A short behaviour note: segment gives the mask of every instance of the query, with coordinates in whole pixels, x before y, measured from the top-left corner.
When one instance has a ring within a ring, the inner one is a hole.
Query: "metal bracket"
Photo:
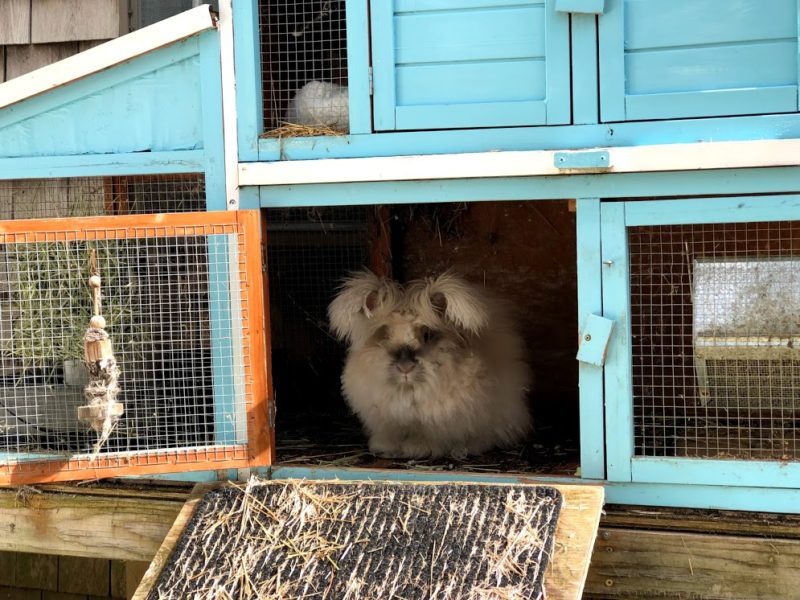
[[[576,357],[578,361],[600,367],[604,366],[606,357],[608,344],[613,327],[615,321],[593,314],[589,314],[580,337],[578,352]]]
[[[591,14],[603,14],[605,6],[605,0],[556,0],[555,7],[556,12],[578,13]]]
[[[554,156],[554,166],[559,169],[596,170],[605,170],[611,168],[609,151],[574,151],[556,152]]]

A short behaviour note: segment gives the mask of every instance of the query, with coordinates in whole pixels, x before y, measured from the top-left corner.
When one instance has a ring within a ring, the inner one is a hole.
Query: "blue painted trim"
[[[220,47],[219,34],[215,29],[200,34],[200,52],[203,140],[204,151],[206,202],[207,210],[225,210],[227,205],[225,165],[225,150],[222,117],[222,97]]]
[[[346,0],[347,52],[350,132],[356,134],[363,134],[372,132],[372,109],[369,85],[369,59],[370,55],[369,40],[369,21],[367,0]]]
[[[616,504],[643,505],[728,510],[768,512],[797,514],[800,509],[800,490],[772,488],[740,488],[724,486],[656,484],[631,484],[608,482],[605,487],[606,502]]]
[[[546,117],[545,122],[552,125],[569,123],[571,117],[570,54],[569,16],[555,11],[555,0],[545,0],[545,27],[546,43],[545,60],[546,82]]]
[[[233,331],[232,304],[234,300],[230,293],[230,249],[237,247],[225,236],[214,235],[207,238],[208,249],[209,313],[211,334],[214,411],[215,417],[215,444],[235,444],[244,441],[237,438],[236,392],[233,353]],[[216,30],[204,33],[201,37],[201,77],[205,168],[206,208],[210,211],[222,211],[227,209],[225,166],[225,152],[222,117],[222,90],[219,34]]]
[[[231,272],[229,266],[231,250],[237,247],[236,241],[225,235],[208,236],[208,256],[209,306],[212,352],[213,393],[215,421],[215,444],[229,444],[246,443],[246,439],[237,438],[237,425],[247,419],[237,419],[237,391],[234,358],[234,327],[238,326],[233,320],[233,303],[235,299],[230,292],[231,286]]]
[[[67,85],[0,110],[0,128],[5,127],[68,103],[78,100],[98,91],[136,78],[160,69],[186,60],[199,54],[198,35],[149,53],[130,61],[90,76]]]
[[[263,130],[263,95],[261,77],[258,0],[237,0],[232,3],[234,34],[234,57],[236,76],[237,129],[239,156],[239,161],[254,161],[259,159],[259,136]]]
[[[560,12],[568,12],[592,14],[602,14],[604,10],[604,0],[556,0],[556,10]]]
[[[800,489],[800,462],[759,461],[755,460],[721,460],[681,458],[644,457],[638,456],[632,459],[632,475],[634,481],[645,483],[670,483],[674,484],[697,483],[712,485],[783,488]]]
[[[800,220],[800,195],[784,195],[782,196],[757,196],[702,199],[701,202],[685,200],[664,200],[630,203],[626,205],[625,217],[627,226],[649,225],[702,224],[725,222],[735,223],[752,222],[762,222],[780,220]]]
[[[260,188],[256,187],[244,187],[240,189],[239,207],[243,210],[246,209],[256,209],[260,208]]]
[[[798,90],[796,85],[765,88],[737,90],[724,89],[720,90],[708,90],[700,92],[679,92],[655,94],[634,94],[625,96],[625,119],[630,120],[642,120],[664,118],[686,118],[710,116],[739,115],[752,114],[755,106],[760,114],[789,112],[797,106]]]
[[[462,129],[439,131],[389,132],[359,135],[276,139],[260,139],[261,160],[287,160],[453,153],[505,150],[568,150],[585,148],[633,146],[651,144],[693,143],[701,141],[729,141],[800,138],[800,114],[715,118],[588,125]],[[380,73],[375,69],[377,95]],[[379,102],[376,96],[376,110]]]
[[[579,330],[583,329],[587,316],[593,314],[598,315],[602,314],[602,295],[600,201],[596,198],[581,198],[576,200],[577,273],[578,287],[578,316]],[[581,473],[582,477],[589,479],[605,479],[605,442],[603,388],[603,369],[583,363],[579,363]]]
[[[395,65],[394,36],[394,2],[390,0],[370,0],[371,41],[374,89],[373,98],[373,110],[374,128],[379,131],[392,130],[396,128],[396,88]]]
[[[765,193],[795,191],[800,190],[800,168],[788,167],[772,169],[746,169],[721,171],[695,171],[668,173],[644,173],[505,178],[466,179],[419,181],[261,186],[261,206],[268,207],[359,205],[406,203],[453,202],[507,200],[544,200],[595,196],[614,198],[651,196],[657,191],[661,194],[673,196],[736,193]]]
[[[626,89],[624,55],[625,32],[624,27],[624,0],[607,0],[604,14],[598,18],[599,77],[600,85],[600,107],[601,121],[606,122],[621,121],[625,120],[625,95]]]
[[[580,93],[572,93],[573,116],[571,121],[575,124],[597,124],[599,117],[599,97],[597,35],[597,19],[594,15],[576,14],[571,16],[572,72],[572,90],[580,90]]]
[[[127,154],[93,155],[17,158],[0,159],[0,179],[48,178],[55,177],[99,176],[204,172],[204,153],[201,149],[184,151],[131,153]]]
[[[625,226],[625,213],[626,203],[602,203],[601,207],[603,316],[615,322],[609,346],[605,369],[606,417],[606,434],[607,478],[612,481],[631,481],[631,459],[633,455],[632,368],[630,337],[629,272],[627,234]]]

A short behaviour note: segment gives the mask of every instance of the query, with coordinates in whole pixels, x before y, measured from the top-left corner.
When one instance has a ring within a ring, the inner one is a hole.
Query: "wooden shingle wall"
[[[8,80],[67,57],[128,32],[128,0],[0,0],[0,82]]]
[[[0,600],[123,600],[132,596],[149,563],[92,558],[6,552],[0,552]]]

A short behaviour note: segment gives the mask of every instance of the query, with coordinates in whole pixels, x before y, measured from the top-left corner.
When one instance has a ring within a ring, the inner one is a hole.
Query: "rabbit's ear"
[[[485,302],[480,293],[476,288],[451,272],[446,272],[431,281],[428,287],[428,297],[433,310],[441,317],[462,329],[477,335],[488,323],[488,309]]]
[[[387,304],[392,301],[394,288],[390,282],[381,279],[369,271],[365,270],[345,279],[337,295],[328,307],[328,313],[331,330],[341,340],[352,338],[354,328],[360,323],[372,318],[375,311],[379,306]]]

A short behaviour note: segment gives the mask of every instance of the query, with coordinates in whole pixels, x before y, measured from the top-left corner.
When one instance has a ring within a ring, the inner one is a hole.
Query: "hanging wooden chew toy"
[[[90,262],[91,275],[89,280],[93,301],[93,314],[84,338],[84,356],[86,365],[89,371],[89,383],[85,386],[84,395],[89,404],[78,408],[78,419],[87,423],[99,435],[92,458],[94,459],[108,439],[124,410],[123,405],[115,400],[119,392],[118,380],[120,372],[113,353],[111,341],[105,329],[107,320],[100,314],[101,302],[101,279],[97,272],[95,251],[91,249]]]

